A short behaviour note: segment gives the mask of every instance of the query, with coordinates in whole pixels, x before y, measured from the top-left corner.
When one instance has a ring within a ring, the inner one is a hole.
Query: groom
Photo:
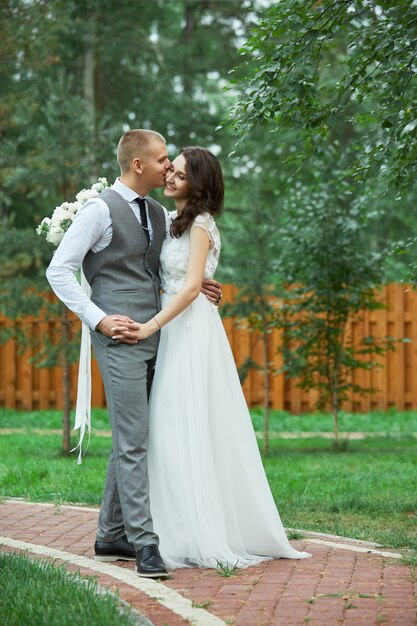
[[[157,132],[142,129],[127,131],[118,142],[117,155],[121,174],[112,187],[82,206],[58,247],[47,271],[47,278],[57,296],[90,327],[92,343],[104,385],[112,432],[112,449],[109,459],[95,545],[95,558],[102,561],[135,560],[138,575],[154,578],[168,575],[158,549],[159,540],[153,529],[150,511],[147,466],[148,398],[159,341],[159,332],[134,345],[112,339],[112,327],[127,325],[132,321],[147,321],[160,310],[159,255],[168,226],[166,209],[147,195],[151,190],[165,185],[165,178],[171,164],[168,158],[165,139]],[[81,265],[92,290],[91,299],[84,294],[75,276]],[[213,301],[219,301],[221,294],[217,281],[210,281],[202,291]]]

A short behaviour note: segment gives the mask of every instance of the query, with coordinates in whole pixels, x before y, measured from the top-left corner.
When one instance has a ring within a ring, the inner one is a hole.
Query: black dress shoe
[[[95,550],[95,560],[99,561],[108,562],[120,560],[127,560],[132,561],[136,559],[136,555],[135,550],[132,545],[128,541],[125,535],[119,539],[113,542],[108,542],[96,541],[94,546]]]
[[[136,557],[136,571],[139,576],[143,577],[156,578],[167,577],[169,576],[159,552],[158,546],[154,544],[144,546],[138,550]]]

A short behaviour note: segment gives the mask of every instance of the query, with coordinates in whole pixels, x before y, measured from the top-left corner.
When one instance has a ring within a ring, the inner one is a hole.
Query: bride
[[[189,146],[174,160],[166,179],[165,196],[174,200],[177,209],[170,214],[171,226],[160,255],[160,271],[162,290],[162,310],[145,324],[132,323],[129,330],[116,327],[114,338],[134,343],[162,330],[150,400],[150,423],[148,457],[151,508],[155,532],[159,535],[161,555],[169,569],[194,566],[209,568],[224,564],[230,567],[245,567],[270,558],[306,558],[308,553],[296,551],[289,543],[266,478],[247,406],[243,394],[230,347],[216,306],[199,292],[203,278],[212,278],[218,263],[221,245],[219,233],[214,219],[221,211],[224,193],[222,172],[217,158],[207,149]]]

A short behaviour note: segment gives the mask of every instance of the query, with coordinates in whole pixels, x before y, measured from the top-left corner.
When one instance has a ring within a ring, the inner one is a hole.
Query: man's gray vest
[[[99,197],[108,205],[112,222],[113,235],[110,243],[104,250],[95,253],[90,250],[85,257],[83,264],[83,270],[92,290],[91,300],[108,315],[118,313],[132,317],[135,321],[145,322],[156,314],[160,306],[159,257],[166,230],[166,225],[164,212],[160,204],[147,197],[150,218],[153,231],[153,241],[149,247],[145,233],[128,203],[115,190],[105,190]]]

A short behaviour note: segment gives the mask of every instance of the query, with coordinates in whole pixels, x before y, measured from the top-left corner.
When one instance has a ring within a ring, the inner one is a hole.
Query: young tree
[[[77,360],[79,352],[79,332],[68,315],[67,310],[62,304],[48,298],[48,286],[45,277],[45,269],[51,254],[50,245],[41,240],[32,229],[17,229],[9,227],[0,231],[0,309],[3,315],[9,318],[13,323],[3,328],[0,337],[2,343],[14,337],[22,351],[30,348],[35,355],[33,361],[38,367],[50,367],[61,365],[63,372],[63,411],[62,422],[63,434],[62,447],[65,454],[71,450],[70,431],[70,411],[71,407],[70,386],[70,364]],[[47,337],[34,332],[33,324],[27,322],[29,317],[35,317],[44,321],[56,321],[54,332],[50,330]]]
[[[280,292],[276,271],[277,261],[277,241],[274,223],[277,219],[276,214],[270,222],[268,216],[272,217],[272,211],[266,212],[259,199],[254,196],[252,209],[240,213],[239,220],[235,221],[231,231],[225,230],[227,245],[222,263],[225,268],[222,275],[239,288],[234,303],[225,304],[222,310],[222,315],[237,318],[238,324],[243,322],[250,330],[258,332],[262,343],[262,360],[260,364],[254,361],[251,352],[238,370],[242,381],[250,369],[255,368],[263,372],[263,405],[264,435],[263,450],[265,457],[268,453],[269,439],[270,379],[274,372],[271,362],[270,351],[270,335],[276,324],[277,312],[277,297]]]
[[[369,249],[369,230],[373,224],[363,196],[353,194],[351,187],[318,180],[315,186],[297,185],[288,199],[284,232],[284,251],[281,260],[289,285],[279,324],[285,332],[285,341],[282,347],[286,374],[300,379],[300,386],[307,390],[315,388],[319,391],[318,409],[331,409],[334,422],[335,447],[339,442],[338,417],[349,390],[361,393],[370,393],[374,390],[354,383],[352,373],[358,369],[370,369],[378,365],[372,357],[381,354],[392,345],[392,340],[382,337],[366,336],[357,345],[348,334],[348,324],[366,311],[382,307],[375,290],[383,280],[383,254]]]
[[[259,130],[255,141],[253,137],[245,146],[244,150],[238,149],[232,160],[233,170],[226,177],[227,209],[221,221],[221,228],[223,244],[219,275],[221,279],[238,287],[234,303],[222,307],[222,315],[236,317],[238,324],[244,324],[252,331],[258,333],[262,344],[262,358],[260,363],[253,360],[251,351],[239,370],[241,379],[245,377],[250,369],[260,369],[263,375],[263,403],[264,432],[263,451],[267,456],[269,441],[268,429],[270,406],[270,381],[275,372],[272,362],[270,340],[272,331],[276,324],[278,300],[282,293],[282,280],[278,258],[281,250],[282,203],[287,182],[287,172],[280,164],[279,156],[268,142],[268,137]]]

